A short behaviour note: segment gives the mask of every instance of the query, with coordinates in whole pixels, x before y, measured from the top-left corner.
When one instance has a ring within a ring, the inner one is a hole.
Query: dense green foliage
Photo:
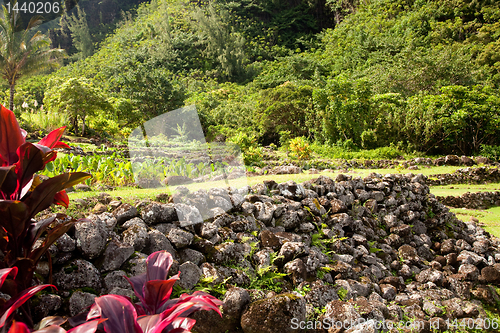
[[[295,1],[287,0],[265,1],[202,1],[154,0],[138,7],[132,15],[125,15],[115,32],[98,45],[93,55],[69,64],[52,75],[54,82],[66,82],[84,76],[112,107],[96,109],[89,127],[113,135],[126,135],[143,120],[147,120],[181,106],[195,104],[208,139],[237,137],[243,131],[254,143],[245,148],[248,159],[253,154],[259,157],[257,144],[287,145],[293,137],[304,137],[316,147],[323,144],[343,150],[372,149],[393,146],[408,151],[420,151],[432,154],[445,153],[471,154],[480,152],[481,145],[500,145],[498,109],[500,105],[500,6],[497,1],[483,0],[440,1],[436,0],[376,0],[360,4],[355,1]],[[28,81],[18,87],[27,99],[41,101],[40,97],[30,97],[37,81]],[[57,90],[45,90],[45,101],[54,100]],[[47,109],[50,113],[58,108],[53,104]]]

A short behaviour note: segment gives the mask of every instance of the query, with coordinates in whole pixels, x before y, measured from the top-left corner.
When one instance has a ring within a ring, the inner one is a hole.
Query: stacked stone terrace
[[[372,174],[364,179],[341,175],[334,180],[322,176],[298,185],[292,181],[279,184],[272,181],[239,190],[218,188],[193,192],[181,187],[176,199],[179,204],[141,201],[131,205],[103,193],[96,205],[109,211],[88,215],[90,222],[78,224],[53,247],[54,283],[59,289],[58,294],[41,296],[36,312],[41,316],[56,314],[76,315],[101,294],[112,293],[133,297],[133,292],[123,276],[140,274],[145,271],[145,258],[156,250],[167,250],[176,259],[170,274],[181,272],[179,286],[186,290],[193,290],[209,278],[211,282],[203,286],[225,286],[229,289],[220,298],[225,302],[222,319],[213,312],[199,312],[195,316],[198,321],[193,332],[297,332],[301,330],[311,332],[376,332],[365,327],[348,325],[359,319],[390,323],[413,320],[424,323],[420,331],[427,331],[437,323],[443,328],[455,320],[487,318],[486,308],[499,306],[500,298],[496,291],[500,282],[500,257],[499,242],[472,222],[462,222],[432,195],[423,175],[388,175]],[[310,327],[316,322],[347,323],[340,330]],[[258,281],[266,278],[265,271],[284,274],[267,287]],[[48,276],[47,263],[39,265],[38,274]],[[91,201],[80,200],[81,205],[95,205]]]

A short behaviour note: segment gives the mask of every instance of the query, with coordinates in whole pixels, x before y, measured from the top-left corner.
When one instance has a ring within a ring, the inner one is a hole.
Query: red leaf
[[[58,289],[54,286],[49,284],[43,284],[45,285],[40,285],[29,288],[25,290],[18,295],[14,298],[12,298],[4,305],[7,309],[3,314],[0,320],[0,327],[4,326],[9,316],[18,308],[23,304],[31,297],[39,291],[47,287],[52,287]]]
[[[41,140],[40,140],[38,144],[51,148],[55,148],[62,136],[65,130],[66,126],[56,129],[51,132]]]
[[[41,246],[32,251],[29,256],[34,262],[38,262],[41,256],[48,250],[51,245],[55,242],[65,233],[71,228],[76,221],[72,220],[56,225],[53,229],[49,230]]]
[[[181,316],[184,317],[183,313],[191,312],[188,310],[194,306],[194,304],[190,302],[184,302],[182,303],[178,303],[174,306],[167,310],[162,313],[161,314],[162,321],[157,326],[154,333],[158,333],[162,332],[166,327],[168,332],[174,328],[173,324],[176,319]],[[192,312],[195,310],[191,311]]]
[[[95,305],[100,308],[101,319],[108,319],[103,324],[104,328],[106,332],[129,333],[143,333],[142,330],[137,322],[137,314],[135,309],[131,302],[125,297],[118,295],[105,295],[95,299]]]
[[[3,161],[2,166],[14,164],[17,160],[16,150],[25,142],[25,139],[13,112],[7,109],[2,105],[0,105],[0,155]]]
[[[162,308],[167,309],[161,313],[164,316],[168,316],[171,311],[174,311],[175,308],[180,306],[180,304],[192,304],[182,313],[178,316],[185,317],[189,316],[192,312],[200,310],[214,310],[222,316],[219,307],[223,302],[208,294],[204,292],[198,291],[194,291],[191,295],[185,294],[181,295],[181,297],[177,299],[172,299],[165,303],[165,304]]]
[[[57,152],[53,151],[51,148],[35,143],[33,145],[38,148],[41,152],[42,153],[44,166],[49,162],[50,162],[56,159],[57,155]]]
[[[197,321],[191,318],[178,318],[173,321],[172,326],[177,329],[179,328],[187,330],[189,332],[195,324],[196,322]]]
[[[54,197],[57,193],[82,181],[90,177],[90,174],[81,172],[77,172],[73,173],[67,173],[49,179],[43,182],[39,185],[31,192],[28,194],[27,198],[23,198],[23,201],[31,208],[30,216],[33,216],[39,212],[49,207],[53,203]]]
[[[18,183],[15,195],[17,196],[11,199],[21,199],[21,192],[24,187],[33,179],[33,175],[39,171],[43,170],[44,166],[44,156],[43,152],[31,143],[27,142],[22,145],[18,148],[17,153],[19,160],[16,164],[16,169],[15,171],[17,175]]]
[[[16,322],[14,321],[11,327],[8,332],[9,333],[30,333],[30,331],[27,325],[21,322]]]
[[[188,333],[192,332],[190,330],[196,322],[196,320],[189,318],[177,318],[171,322],[169,319],[164,319],[162,320],[160,315],[153,315],[151,316],[143,316],[138,319],[139,324],[144,333],[162,333],[166,327],[168,328],[167,332],[170,333],[184,333],[184,332]]]
[[[131,285],[133,289],[135,294],[139,299],[141,303],[145,306],[146,302],[145,301],[145,294],[144,296],[145,290],[145,285],[147,281],[146,273],[144,273],[139,275],[135,276],[129,278],[125,276],[125,277]]]
[[[172,255],[168,252],[164,250],[165,251],[159,251],[155,252],[148,256],[146,261],[147,271],[147,281],[156,280],[166,280],[171,265],[173,261]]]
[[[6,166],[10,165],[7,160],[8,159],[4,159],[0,154],[0,166]]]
[[[29,222],[28,207],[25,203],[19,201],[3,200],[0,203],[0,216],[2,217],[1,224],[5,229],[10,236],[14,238],[10,241],[17,241],[17,238],[29,227],[25,224]]]
[[[1,188],[5,180],[9,178],[7,177],[14,175],[15,177],[15,167],[13,164],[12,166],[4,167],[0,167],[0,188]]]
[[[67,333],[94,333],[97,329],[98,325],[106,320],[107,319],[96,319],[98,320],[93,320],[80,325],[67,331]]]
[[[66,330],[59,326],[55,325],[52,325],[39,330],[38,330],[32,333],[66,333]]]
[[[69,198],[65,190],[62,191],[55,194],[53,202],[54,204],[63,206],[66,208],[68,208],[69,204]]]
[[[170,296],[173,284],[178,277],[178,275],[166,281],[167,274],[173,261],[171,254],[166,251],[157,251],[148,256],[146,263],[146,267],[147,273],[132,277],[127,279],[131,285],[140,301],[143,309],[148,314],[156,314],[161,306],[167,301]],[[156,281],[155,283],[147,285],[151,281]]]
[[[10,199],[12,195],[16,190],[17,186],[17,176],[15,172],[15,165],[7,167],[0,167],[0,177],[4,177],[3,181],[1,181],[0,190],[0,197],[3,199]]]
[[[169,333],[192,333],[192,331],[184,329],[185,328],[177,328],[173,329],[169,329],[168,332]],[[158,332],[156,333],[160,333],[162,332]]]
[[[56,325],[60,325],[67,321],[63,318],[58,316],[49,316],[51,317],[46,317],[42,319],[38,325],[39,329],[41,329],[47,327]]]
[[[11,267],[13,268],[8,268],[0,269],[0,287],[1,287],[6,279],[9,275],[10,274],[13,280],[16,276],[18,271],[18,268],[16,267]]]
[[[52,148],[65,148],[72,149],[69,145],[63,142],[59,142]]]
[[[41,235],[56,218],[63,218],[66,216],[63,214],[57,214],[56,216],[50,217],[50,218],[31,223],[26,236],[24,240],[25,244],[25,248],[32,248],[32,246]]]
[[[151,314],[155,314],[159,313],[158,311],[165,302],[169,300],[172,290],[174,284],[179,278],[179,274],[167,280],[155,280],[146,282],[146,285],[144,289],[145,293],[145,297],[146,305],[151,310]]]
[[[160,321],[161,320],[160,315],[149,315],[145,316],[141,316],[137,321],[139,325],[144,333],[149,333],[154,332],[154,330],[156,326]]]

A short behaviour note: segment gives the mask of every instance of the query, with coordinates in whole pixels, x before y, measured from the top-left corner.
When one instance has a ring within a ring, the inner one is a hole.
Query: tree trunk
[[[9,107],[12,112],[14,108],[14,99],[15,87],[15,83],[11,83],[10,86],[10,92]]]
[[[82,138],[85,134],[85,115],[84,115],[82,120],[83,120],[82,130],[81,134]]]
[[[77,121],[77,116],[74,116],[72,119],[72,130],[75,134],[76,135],[78,129],[77,126],[78,122]]]

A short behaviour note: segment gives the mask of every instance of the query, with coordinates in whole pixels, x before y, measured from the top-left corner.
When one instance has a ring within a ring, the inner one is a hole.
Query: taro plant
[[[64,127],[53,131],[37,143],[25,142],[26,132],[21,129],[12,111],[0,105],[0,250],[4,255],[0,262],[0,268],[17,268],[17,273],[4,291],[14,298],[22,295],[31,284],[34,271],[40,258],[47,253],[49,247],[73,225],[76,221],[62,214],[38,221],[34,220],[35,215],[54,204],[68,207],[69,201],[65,189],[74,185],[90,177],[87,173],[78,172],[72,173],[65,173],[43,181],[35,174],[44,169],[47,163],[56,159],[57,155],[53,148],[70,147],[59,141],[64,131]],[[28,325],[32,326],[29,307],[23,306],[23,319],[27,321]],[[34,247],[36,241],[41,239],[41,245]],[[50,265],[50,255],[46,255]]]

